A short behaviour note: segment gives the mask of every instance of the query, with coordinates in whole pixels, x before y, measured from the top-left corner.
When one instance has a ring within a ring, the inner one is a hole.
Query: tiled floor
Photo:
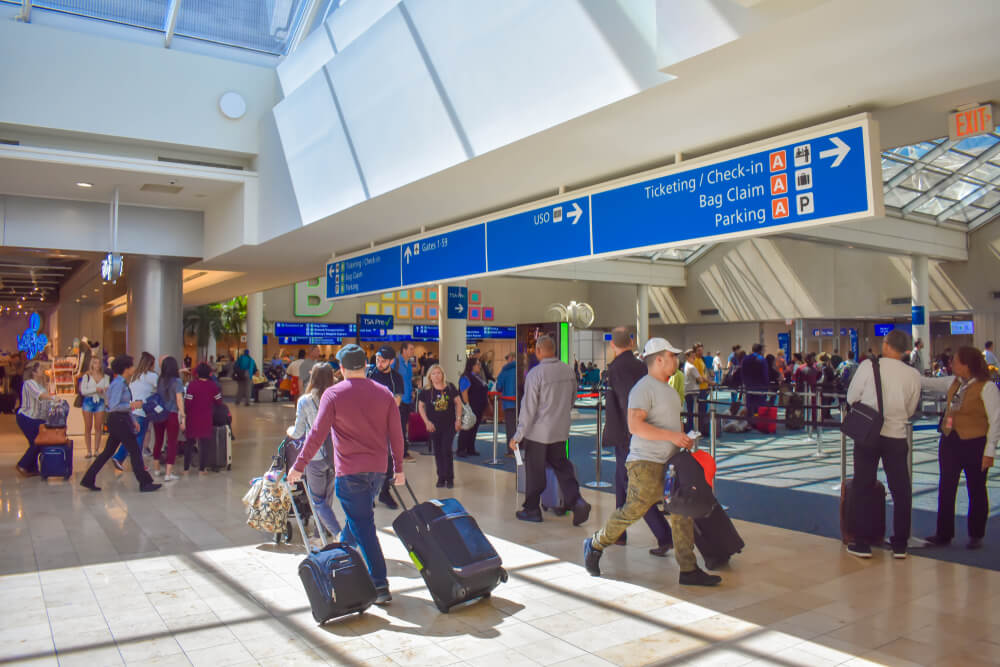
[[[206,476],[190,475],[154,494],[138,494],[133,477],[116,478],[110,468],[101,473],[102,493],[91,493],[72,483],[18,479],[12,468],[24,445],[9,415],[0,418],[0,662],[15,664],[148,665],[338,664],[353,665],[657,665],[994,665],[1000,663],[1000,573],[916,557],[896,562],[879,553],[868,563],[848,557],[836,541],[771,527],[737,523],[748,545],[716,589],[680,589],[675,562],[647,555],[652,538],[642,524],[630,532],[630,546],[611,548],[602,561],[605,578],[589,578],[580,564],[581,542],[612,510],[613,495],[586,491],[596,510],[585,527],[574,528],[567,518],[548,517],[543,525],[516,523],[512,474],[458,462],[455,494],[479,520],[513,576],[488,599],[443,615],[436,610],[390,526],[394,514],[381,508],[377,514],[395,598],[389,607],[316,627],[296,573],[302,547],[279,546],[245,526],[241,499],[250,477],[263,471],[293,408],[269,404],[236,410],[235,465],[231,472]],[[433,494],[432,458],[420,456],[405,467],[420,495]],[[78,438],[75,481],[86,465]]]

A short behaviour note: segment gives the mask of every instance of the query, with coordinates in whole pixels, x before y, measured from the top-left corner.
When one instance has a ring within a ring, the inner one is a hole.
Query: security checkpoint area
[[[352,0],[99,2],[0,0],[0,50],[12,64],[0,76],[11,92],[0,106],[0,589],[0,662],[21,665],[504,665],[941,666],[1000,665],[1000,389],[1000,130],[996,45],[1000,16],[992,0],[548,0]]]

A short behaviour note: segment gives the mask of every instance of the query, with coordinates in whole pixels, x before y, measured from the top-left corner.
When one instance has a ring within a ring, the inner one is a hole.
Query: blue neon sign
[[[17,341],[18,349],[25,352],[29,360],[34,358],[43,351],[50,341],[45,334],[40,332],[41,326],[41,316],[36,312],[32,312],[29,319],[28,327],[23,334],[17,337]]]

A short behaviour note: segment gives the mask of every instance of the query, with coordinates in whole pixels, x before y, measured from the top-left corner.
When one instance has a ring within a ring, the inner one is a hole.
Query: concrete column
[[[839,355],[841,350],[841,342],[840,331],[841,327],[839,318],[834,321],[834,332],[833,349],[833,353]]]
[[[928,257],[920,255],[914,255],[911,261],[911,300],[913,306],[923,306],[925,313],[924,325],[912,325],[911,334],[914,340],[921,339],[924,343],[924,347],[922,352],[924,369],[930,368],[929,360],[933,358],[931,347],[929,297],[929,278]]]
[[[466,358],[466,332],[467,318],[448,319],[448,300],[447,293],[448,285],[438,285],[439,359],[448,380],[458,386],[458,380],[464,370]]]
[[[640,284],[636,286],[637,293],[636,306],[636,347],[641,350],[649,338],[649,286]]]
[[[246,324],[247,340],[247,348],[260,369],[264,366],[263,351],[263,312],[264,308],[262,291],[247,295],[247,320]]]
[[[794,329],[792,353],[805,353],[804,338],[804,323],[802,319],[796,319],[794,322]]]
[[[126,342],[127,353],[136,359],[145,350],[158,358],[162,355],[172,355],[180,361],[183,356],[182,262],[152,257],[137,256],[128,258],[126,266],[127,298]]]

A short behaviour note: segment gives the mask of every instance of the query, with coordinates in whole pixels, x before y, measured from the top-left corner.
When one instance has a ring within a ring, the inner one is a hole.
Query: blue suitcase
[[[542,509],[550,511],[559,516],[565,515],[568,510],[556,475],[552,466],[546,466],[545,470],[546,478],[546,486],[540,497],[540,504]]]
[[[319,537],[326,545],[317,551],[311,547],[298,506],[293,502],[292,507],[307,553],[306,558],[299,564],[298,573],[309,600],[313,617],[318,624],[322,624],[334,618],[354,613],[363,614],[376,600],[376,591],[365,562],[357,550],[350,546],[339,542],[327,543],[327,535],[320,520],[315,521]],[[306,496],[314,517],[316,516],[311,497],[307,491]],[[294,493],[286,482],[286,488],[289,494]]]
[[[72,441],[68,440],[64,445],[41,445],[39,453],[39,471],[41,479],[46,479],[50,477],[62,477],[67,480],[72,474],[73,464],[73,448]]]

